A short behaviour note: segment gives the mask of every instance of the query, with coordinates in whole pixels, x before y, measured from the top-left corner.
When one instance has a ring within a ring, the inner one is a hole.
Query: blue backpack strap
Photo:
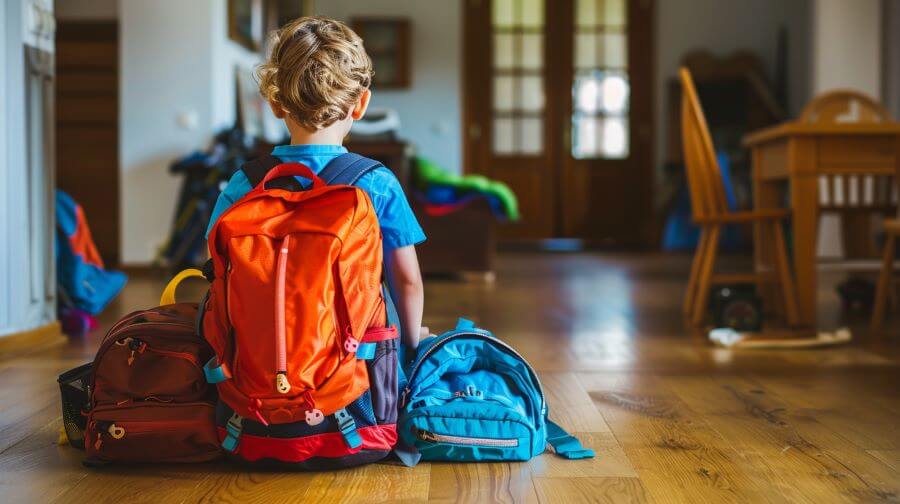
[[[383,166],[381,162],[353,153],[346,153],[336,157],[327,164],[318,175],[323,180],[329,185],[355,185],[359,178],[369,172]]]
[[[573,460],[578,459],[592,458],[596,455],[592,449],[584,448],[579,440],[567,432],[557,424],[547,418],[546,420],[547,432],[547,440],[556,454],[564,458]]]

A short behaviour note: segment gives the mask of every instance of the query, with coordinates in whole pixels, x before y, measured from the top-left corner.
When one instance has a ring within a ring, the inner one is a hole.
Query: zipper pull
[[[276,375],[276,390],[282,394],[286,394],[290,392],[291,386],[286,375],[286,371],[279,371]]]
[[[109,426],[108,432],[112,438],[116,439],[122,439],[126,433],[124,428],[116,425],[114,423]]]
[[[147,344],[141,340],[137,339],[133,339],[129,338],[128,345],[131,350],[130,355],[128,359],[128,366],[131,366],[135,360],[136,354],[141,354],[147,348]]]

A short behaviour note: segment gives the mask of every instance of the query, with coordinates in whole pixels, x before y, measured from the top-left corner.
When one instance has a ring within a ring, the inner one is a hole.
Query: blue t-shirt
[[[383,249],[386,254],[395,249],[423,242],[426,237],[411,209],[399,182],[393,172],[382,166],[360,177],[355,185],[369,195],[375,210],[383,236]],[[297,162],[308,166],[316,174],[320,173],[329,162],[339,155],[347,153],[347,149],[339,145],[308,145],[285,145],[276,147],[271,154],[285,162]],[[224,211],[249,192],[252,188],[249,181],[243,172],[239,170],[231,178],[226,187],[217,199],[206,234],[208,236],[213,224]],[[304,186],[308,186],[309,180],[297,177]]]

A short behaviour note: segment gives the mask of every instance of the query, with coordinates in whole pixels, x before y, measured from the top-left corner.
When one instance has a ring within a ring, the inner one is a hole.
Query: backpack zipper
[[[439,434],[424,430],[418,429],[416,432],[416,439],[430,443],[440,443],[461,445],[474,446],[507,447],[517,447],[519,444],[518,439],[512,438],[506,438],[496,439],[458,436]]]
[[[282,242],[277,262],[275,294],[275,369],[276,373],[275,385],[276,391],[282,394],[290,393],[291,387],[287,375],[286,340],[285,297],[286,268],[289,253],[290,235],[286,235]]]
[[[193,354],[182,352],[158,349],[151,346],[141,339],[130,337],[115,342],[119,345],[127,346],[131,349],[131,353],[128,359],[128,366],[132,365],[136,357],[145,351],[149,351],[161,355],[174,358],[178,358],[189,362],[194,366],[200,368],[199,363]]]

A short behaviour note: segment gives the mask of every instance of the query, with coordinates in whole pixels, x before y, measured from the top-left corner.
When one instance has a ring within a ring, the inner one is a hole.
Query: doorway
[[[56,43],[56,179],[58,187],[72,196],[83,208],[99,253],[108,265],[119,264],[119,180],[118,101],[119,47],[118,23],[114,21],[60,21],[57,28]]]
[[[520,222],[501,226],[500,235],[507,240],[536,240],[552,238],[577,238],[588,244],[603,246],[638,246],[652,243],[653,81],[653,0],[467,0],[464,4],[464,154],[466,170],[506,182],[518,197],[522,218]]]

